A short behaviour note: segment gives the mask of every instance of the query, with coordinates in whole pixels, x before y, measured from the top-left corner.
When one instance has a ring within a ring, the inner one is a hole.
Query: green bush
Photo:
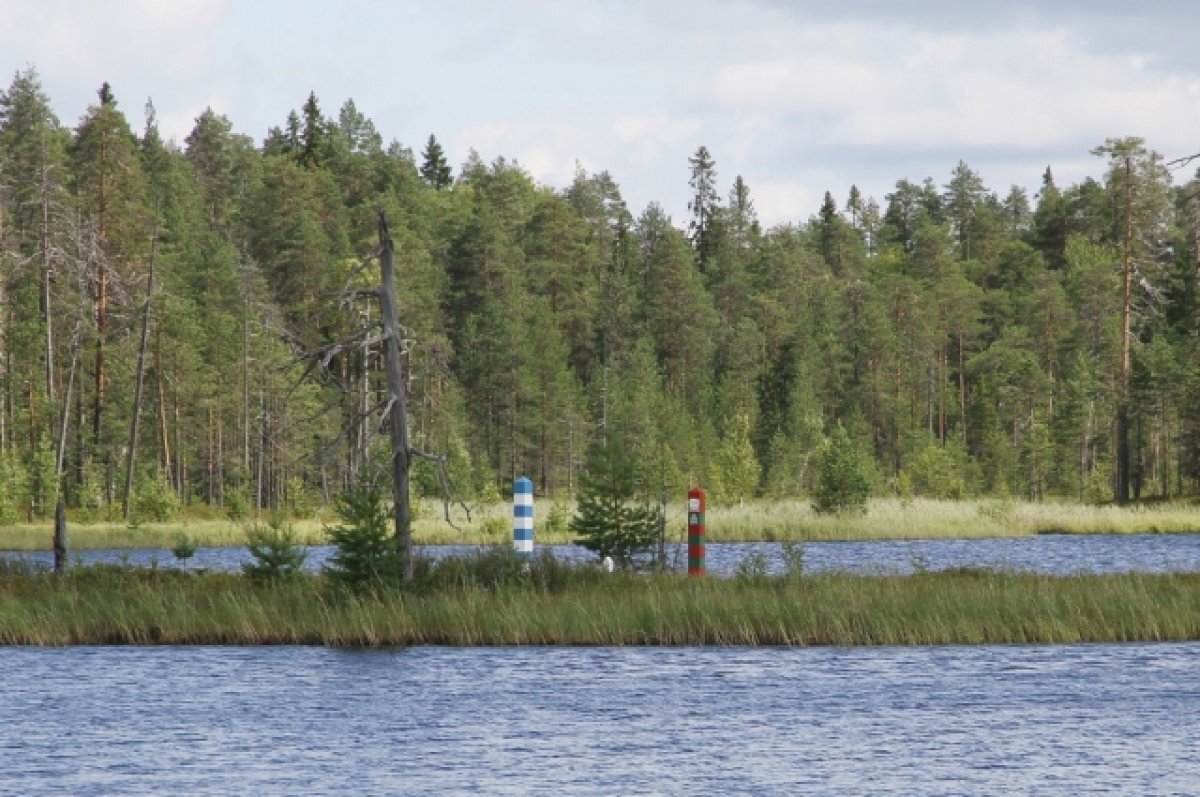
[[[27,475],[23,466],[15,454],[0,455],[0,524],[9,525],[18,522],[22,508],[28,499],[27,480]]]
[[[320,497],[316,491],[297,476],[292,476],[287,483],[286,491],[287,499],[286,504],[292,516],[296,518],[312,518],[321,504]]]
[[[131,508],[131,525],[135,526],[141,522],[165,522],[171,520],[179,513],[180,499],[161,471],[155,477],[144,480],[137,488]]]
[[[196,543],[185,534],[180,534],[171,550],[173,555],[178,559],[182,561],[192,558],[195,554],[197,549]]]
[[[507,537],[511,537],[513,529],[513,522],[509,519],[497,517],[483,519],[479,526],[479,531],[483,538],[487,540],[499,542]]]
[[[250,504],[248,486],[242,485],[235,488],[227,488],[222,495],[226,517],[235,523],[244,519],[248,516]]]
[[[966,485],[962,475],[964,456],[956,457],[954,452],[940,445],[933,444],[927,446],[916,456],[905,470],[904,475],[910,480],[912,491],[916,495],[929,498],[958,500],[966,495]]]
[[[569,520],[569,514],[566,502],[559,500],[554,500],[541,527],[548,533],[557,534],[564,533],[567,531]]]
[[[850,439],[843,427],[839,424],[830,437],[821,453],[818,469],[818,479],[813,502],[814,511],[824,514],[843,513],[865,513],[870,489],[870,480]]]

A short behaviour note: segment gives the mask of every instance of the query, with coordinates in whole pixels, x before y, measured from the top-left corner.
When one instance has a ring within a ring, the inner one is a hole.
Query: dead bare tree
[[[403,370],[403,356],[406,343],[399,320],[396,296],[395,249],[384,213],[379,210],[378,219],[380,283],[378,288],[354,289],[351,284],[365,268],[365,264],[351,275],[338,300],[345,305],[366,297],[378,300],[380,307],[379,319],[362,324],[348,336],[310,352],[305,378],[318,369],[326,373],[335,359],[358,349],[366,350],[381,346],[386,383],[386,397],[369,408],[365,401],[350,422],[344,426],[331,445],[337,446],[344,440],[352,440],[358,448],[355,455],[365,452],[385,427],[389,436],[389,476],[392,488],[394,537],[402,552],[404,581],[411,581],[413,577],[410,488],[410,470],[413,457],[421,457],[434,463],[443,492],[444,520],[452,527],[457,528],[451,520],[452,489],[448,476],[445,457],[414,448],[409,443],[406,379]],[[460,505],[470,520],[470,509],[459,500]],[[345,384],[343,390],[353,389]]]

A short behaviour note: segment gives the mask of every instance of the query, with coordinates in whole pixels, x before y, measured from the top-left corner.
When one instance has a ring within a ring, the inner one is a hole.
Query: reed
[[[456,583],[427,581],[417,592],[386,589],[354,593],[331,589],[321,576],[307,576],[274,585],[256,585],[239,575],[94,567],[63,575],[11,572],[0,576],[0,643],[44,645],[105,644],[317,644],[343,646],[416,645],[870,645],[1121,642],[1200,639],[1200,573],[1051,576],[974,570],[887,576],[828,573],[785,578],[691,579],[680,576],[608,575],[587,567],[549,579],[526,577],[486,586],[467,576]]]

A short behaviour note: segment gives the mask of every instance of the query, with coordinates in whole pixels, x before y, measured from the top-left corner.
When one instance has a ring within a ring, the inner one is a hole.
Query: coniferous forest
[[[331,114],[313,94],[260,141],[234,130],[229,119],[207,110],[181,143],[163,141],[149,104],[134,123],[107,83],[72,128],[58,119],[32,67],[0,93],[0,520],[47,517],[59,496],[80,516],[119,517],[135,494],[200,508],[311,508],[379,467],[387,448],[372,415],[386,391],[379,354],[369,344],[314,361],[311,355],[378,321],[379,305],[364,291],[377,282],[377,213],[383,210],[395,240],[411,445],[444,456],[458,495],[497,498],[522,474],[547,495],[574,495],[596,442],[616,442],[634,455],[642,493],[679,497],[697,483],[717,502],[811,494],[827,439],[848,440],[867,467],[873,494],[954,497],[981,495],[1126,501],[1195,493],[1200,477],[1200,356],[1197,284],[1200,183],[1132,137],[1096,142],[1097,179],[1060,187],[1048,166],[1035,196],[1018,187],[997,190],[963,161],[917,183],[904,178],[879,199],[836,185],[809,218],[765,230],[755,217],[753,186],[720,170],[719,152],[682,153],[679,172],[693,196],[686,219],[671,219],[658,204],[630,209],[614,176],[581,170],[564,190],[537,185],[517,163],[503,159],[450,165],[435,135],[412,146],[391,142],[349,100]],[[418,464],[413,483],[426,495],[438,491],[434,469]]]

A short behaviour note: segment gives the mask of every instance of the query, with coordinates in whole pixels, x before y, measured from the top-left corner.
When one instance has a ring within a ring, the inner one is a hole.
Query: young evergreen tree
[[[813,510],[821,514],[844,513],[865,513],[870,489],[870,482],[847,432],[839,423],[830,437],[820,457],[818,468],[818,479],[813,498]]]
[[[392,535],[390,512],[382,491],[377,485],[364,484],[342,494],[334,500],[340,523],[327,529],[330,540],[337,549],[331,559],[326,571],[334,583],[355,590],[368,589],[386,582],[399,582],[403,571],[403,557],[397,539]]]
[[[614,434],[592,448],[583,474],[576,515],[569,522],[569,529],[578,536],[577,543],[601,557],[610,557],[623,570],[647,565],[658,542],[662,519],[660,510],[644,501],[638,502],[639,466],[630,449]]]

